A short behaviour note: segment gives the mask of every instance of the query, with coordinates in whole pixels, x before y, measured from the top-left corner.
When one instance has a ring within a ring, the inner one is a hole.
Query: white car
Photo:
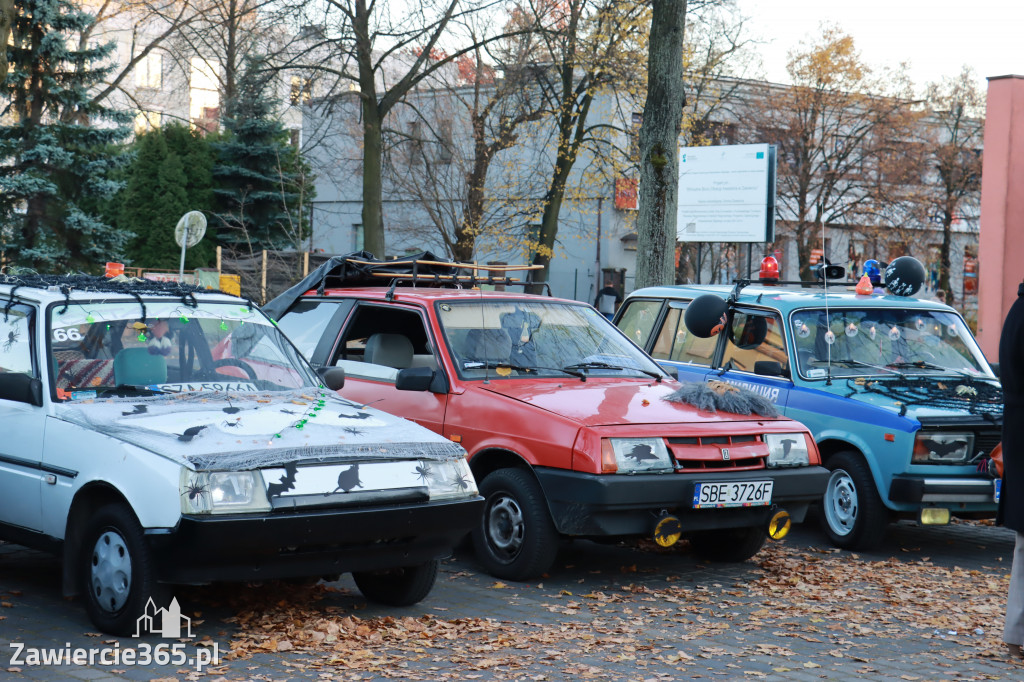
[[[0,277],[0,539],[51,551],[62,557],[64,594],[81,594],[92,622],[104,632],[130,634],[150,597],[159,607],[169,603],[169,585],[295,577],[334,576],[350,570],[366,598],[392,605],[411,605],[428,595],[440,560],[477,522],[483,506],[462,447],[415,424],[339,397],[335,392],[345,377],[335,369],[318,376],[268,317],[244,299],[176,284],[82,276]]]

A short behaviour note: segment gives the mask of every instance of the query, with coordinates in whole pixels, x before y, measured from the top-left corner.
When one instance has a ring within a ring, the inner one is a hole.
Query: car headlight
[[[968,461],[974,450],[974,433],[946,433],[924,432],[919,431],[916,436],[912,456],[912,462],[918,464],[962,464]]]
[[[472,496],[478,494],[476,482],[466,458],[460,458],[443,461],[428,460],[419,462],[418,471],[425,472],[421,475],[427,484],[430,500],[436,500]]]
[[[769,448],[768,467],[784,467],[807,466],[809,462],[809,454],[807,441],[803,433],[768,433],[763,436],[764,441]]]
[[[268,511],[272,508],[267,498],[262,476],[259,471],[227,472],[199,472],[183,469],[180,486],[182,512],[187,514],[206,513],[234,513],[264,511]]]
[[[672,459],[662,438],[611,438],[602,440],[602,473],[617,473],[624,474],[670,472],[674,470]]]

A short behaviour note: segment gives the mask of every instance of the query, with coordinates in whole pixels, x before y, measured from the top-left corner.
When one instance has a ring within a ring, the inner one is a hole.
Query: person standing
[[[610,279],[606,279],[604,288],[599,291],[596,299],[595,306],[605,317],[611,320],[623,299],[621,294],[613,287]]]
[[[999,365],[1004,404],[1002,436],[1003,458],[1003,478],[997,522],[1017,532],[1007,602],[1003,638],[1011,655],[1022,658],[1024,641],[1024,282],[1018,287],[1018,297],[1009,310],[1002,328],[999,345]]]

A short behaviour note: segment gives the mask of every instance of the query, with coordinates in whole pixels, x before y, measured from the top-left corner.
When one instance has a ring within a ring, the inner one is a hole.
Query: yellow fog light
[[[680,520],[676,516],[667,515],[659,519],[654,530],[654,540],[659,546],[666,547],[671,547],[679,541],[682,533],[682,525]]]
[[[923,525],[946,525],[950,523],[950,510],[947,508],[927,507],[920,510],[920,523]]]
[[[768,525],[768,534],[771,539],[776,540],[781,540],[787,535],[791,528],[791,518],[789,513],[783,509],[775,513],[771,518]]]

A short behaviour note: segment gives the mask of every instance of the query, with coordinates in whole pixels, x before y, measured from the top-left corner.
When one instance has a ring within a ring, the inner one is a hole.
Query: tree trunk
[[[362,214],[364,244],[362,248],[380,259],[386,258],[382,214],[382,178],[383,156],[382,123],[380,113],[375,101],[363,100],[363,152],[362,197],[363,201]]]
[[[6,77],[8,70],[8,65],[6,55],[6,48],[8,41],[15,14],[14,0],[0,0],[0,83],[2,83]]]
[[[648,76],[648,92],[639,138],[641,169],[639,192],[638,235],[635,288],[674,283],[674,264],[678,203],[678,142],[685,97],[683,78],[683,46],[687,1],[683,0],[654,0],[649,47]]]

